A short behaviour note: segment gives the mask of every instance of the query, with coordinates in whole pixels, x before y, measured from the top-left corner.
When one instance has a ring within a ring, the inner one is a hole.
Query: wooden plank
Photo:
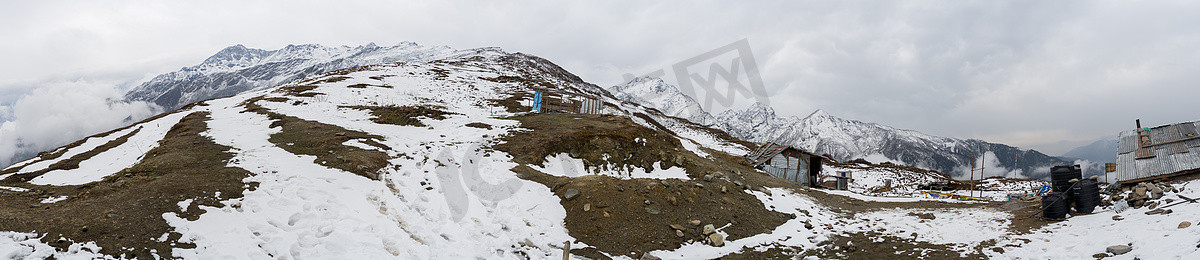
[[[1149,147],[1143,147],[1136,150],[1136,156],[1135,158],[1139,159],[1143,159],[1155,157],[1155,153],[1153,148]]]
[[[1187,146],[1182,142],[1178,142],[1170,144],[1170,154],[1172,154],[1187,153],[1188,151]]]

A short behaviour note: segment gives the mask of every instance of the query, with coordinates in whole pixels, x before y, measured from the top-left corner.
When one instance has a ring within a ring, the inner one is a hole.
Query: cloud
[[[973,174],[971,170],[971,165],[966,165],[955,168],[953,175],[954,179],[975,179],[975,180],[992,177],[1019,178],[1029,178],[1022,169],[1012,169],[1004,167],[993,152],[989,151],[979,157],[975,158],[974,166],[976,169]]]
[[[18,160],[30,157],[36,153],[58,147],[90,135],[106,131],[129,124],[132,120],[144,118],[159,112],[157,107],[147,102],[122,102],[123,94],[112,84],[95,83],[83,81],[70,81],[45,84],[22,96],[11,106],[0,106],[0,114],[4,114],[7,119],[0,126],[0,165],[6,166]]]
[[[982,139],[1030,148],[1051,144],[1089,142],[1128,128],[1135,117],[1150,125],[1200,119],[1196,116],[1200,62],[1200,16],[1195,15],[1200,1],[905,1],[889,2],[867,1],[527,1],[519,3],[456,1],[409,2],[341,1],[334,3],[314,1],[215,1],[197,2],[66,2],[44,1],[13,3],[0,11],[0,22],[19,26],[1,26],[0,56],[11,62],[0,63],[0,104],[27,91],[15,82],[37,82],[60,75],[126,75],[127,81],[149,72],[164,73],[195,64],[224,47],[240,43],[253,48],[274,49],[299,42],[331,45],[388,44],[405,41],[465,48],[494,46],[544,57],[594,83],[607,86],[621,83],[623,73],[645,74],[741,39],[749,40],[773,104],[781,115],[804,115],[819,108],[836,115],[944,136]]]

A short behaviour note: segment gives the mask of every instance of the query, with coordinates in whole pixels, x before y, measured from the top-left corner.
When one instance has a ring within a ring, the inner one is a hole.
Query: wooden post
[[[982,156],[980,168],[980,173],[981,181],[984,177],[986,164],[986,147],[982,149],[981,150],[981,156]],[[979,190],[978,189],[977,185],[980,183],[975,183],[977,184],[972,186],[972,196],[975,196],[975,190]],[[982,191],[980,191],[980,196],[982,195]]]

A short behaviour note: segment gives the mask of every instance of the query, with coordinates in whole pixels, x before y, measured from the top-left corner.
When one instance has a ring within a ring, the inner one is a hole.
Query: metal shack
[[[1120,132],[1118,139],[1117,158],[1116,167],[1114,175],[1118,183],[1133,183],[1190,174],[1200,173],[1200,133],[1196,132],[1200,125],[1200,121],[1180,123],[1147,128],[1142,128],[1139,121],[1137,125],[1139,129]]]
[[[751,160],[755,166],[760,168],[772,176],[789,180],[800,183],[807,186],[816,186],[820,184],[817,179],[822,169],[821,156],[790,146],[772,144],[762,152],[754,156],[755,158]]]

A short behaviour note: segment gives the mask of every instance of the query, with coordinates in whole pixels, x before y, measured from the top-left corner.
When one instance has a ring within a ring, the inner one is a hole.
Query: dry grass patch
[[[369,110],[373,117],[371,120],[376,123],[421,127],[427,126],[419,120],[421,118],[427,118],[437,120],[445,120],[447,115],[455,115],[458,113],[449,112],[444,110],[445,108],[441,106],[431,105],[423,105],[419,106],[340,106],[346,108],[362,110]]]
[[[250,99],[242,104],[247,111],[267,115],[273,122],[270,127],[283,127],[281,132],[270,135],[269,141],[291,153],[316,156],[315,163],[328,167],[342,170],[375,180],[379,180],[379,171],[388,165],[389,156],[384,152],[377,150],[371,150],[345,145],[346,141],[355,140],[385,150],[391,149],[376,140],[382,140],[383,136],[373,135],[359,131],[349,130],[335,125],[325,124],[314,121],[306,120],[273,112],[255,103],[265,98],[259,97]]]

